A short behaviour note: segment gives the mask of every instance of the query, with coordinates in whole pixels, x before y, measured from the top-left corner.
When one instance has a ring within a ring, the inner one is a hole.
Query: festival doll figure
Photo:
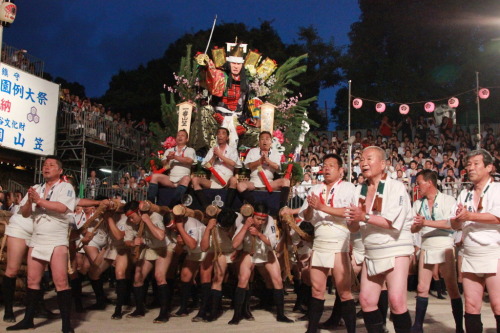
[[[239,136],[252,132],[256,143],[257,128],[251,127],[256,125],[248,121],[247,108],[247,104],[249,89],[249,84],[244,67],[245,60],[244,55],[247,50],[247,44],[233,43],[227,43],[228,56],[225,58],[225,52],[220,53],[215,50],[213,52],[215,58],[213,62],[207,54],[200,54],[196,56],[197,63],[204,68],[201,71],[202,83],[207,89],[211,96],[211,105],[203,107],[198,113],[199,118],[194,121],[191,131],[193,136],[192,143],[195,149],[204,148],[208,148],[215,139],[213,134],[218,125],[228,129],[230,133],[229,138],[229,145],[236,148],[239,142]],[[252,124],[249,128],[248,124]]]

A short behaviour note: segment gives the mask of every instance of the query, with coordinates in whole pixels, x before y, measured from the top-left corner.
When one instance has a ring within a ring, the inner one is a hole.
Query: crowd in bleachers
[[[60,108],[59,127],[66,128],[74,135],[80,135],[84,129],[86,136],[115,147],[139,152],[144,156],[148,156],[150,149],[147,139],[152,135],[145,117],[139,121],[133,118],[132,114],[128,113],[124,116],[118,112],[114,112],[101,104],[92,102],[90,99],[82,99],[75,95],[71,95],[67,90],[63,90],[60,103]]]
[[[390,177],[406,183],[410,193],[415,183],[416,173],[423,169],[431,169],[437,172],[440,181],[441,191],[456,196],[464,183],[468,182],[465,170],[465,158],[468,152],[479,145],[490,152],[495,158],[495,168],[499,170],[500,152],[499,154],[500,136],[489,126],[485,126],[479,141],[476,128],[471,129],[458,125],[454,125],[451,119],[444,117],[441,124],[436,124],[433,117],[425,118],[420,116],[415,122],[409,115],[399,119],[399,123],[394,120],[390,121],[385,115],[378,128],[354,131],[352,151],[352,182],[356,184],[364,182],[359,163],[361,150],[368,146],[379,146],[387,151],[387,172]],[[330,153],[339,153],[347,164],[348,150],[348,141],[347,132],[342,135],[335,131],[326,133],[317,133],[310,141],[309,145],[302,150],[299,162],[304,170],[304,184],[314,184],[322,180],[321,167],[321,160],[324,155]]]

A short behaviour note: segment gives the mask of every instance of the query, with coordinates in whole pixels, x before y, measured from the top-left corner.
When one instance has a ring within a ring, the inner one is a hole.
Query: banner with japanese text
[[[6,64],[0,62],[0,143],[2,147],[39,155],[50,155],[54,154],[56,135],[56,121],[59,98],[59,85],[43,79]]]

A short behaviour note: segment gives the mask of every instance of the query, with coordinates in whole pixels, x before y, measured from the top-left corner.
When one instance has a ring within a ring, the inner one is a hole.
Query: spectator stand
[[[37,58],[30,54],[24,49],[18,49],[8,45],[2,42],[1,62],[8,65],[15,67],[29,73],[37,76],[43,78],[44,68],[44,63],[41,59]]]
[[[105,116],[103,112],[98,112],[92,105],[85,106],[85,101],[80,104],[76,101],[61,100],[57,128],[57,155],[65,162],[65,173],[73,176],[80,185],[80,194],[85,194],[85,184],[91,170],[96,170],[99,174],[99,170],[108,170],[112,175],[131,166],[141,165],[149,152],[147,145],[147,133],[135,129],[123,120],[112,119]],[[114,178],[110,177],[109,188],[114,184]],[[36,176],[41,177],[39,168]]]

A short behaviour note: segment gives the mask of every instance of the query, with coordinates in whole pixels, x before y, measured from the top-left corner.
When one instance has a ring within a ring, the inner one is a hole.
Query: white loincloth
[[[482,276],[482,274],[493,274],[497,273],[498,269],[498,259],[500,259],[500,248],[496,245],[494,246],[470,246],[464,247],[464,252],[462,266],[462,272],[474,273],[479,276]]]
[[[372,276],[380,274],[394,268],[396,257],[411,256],[414,251],[413,245],[411,240],[403,240],[401,241],[391,241],[383,244],[375,248],[365,247],[365,261],[368,275]]]
[[[425,251],[424,260],[424,264],[437,264],[444,263],[446,260],[445,254],[446,250],[453,249],[454,245],[454,241],[452,237],[444,236],[437,236],[433,237],[424,237],[422,240],[422,244],[421,249]]]
[[[6,235],[17,238],[24,239],[28,241],[31,239],[33,231],[33,222],[32,218],[25,218],[19,214],[15,214],[10,217],[9,222],[6,227],[5,234]]]
[[[139,259],[142,260],[153,261],[161,257],[165,258],[166,256],[167,251],[167,247],[162,247],[158,248],[153,248],[155,249],[150,248],[146,248],[142,249]]]
[[[311,260],[311,267],[319,267],[334,268],[335,254],[341,252],[348,252],[349,248],[349,234],[346,235],[338,231],[336,227],[326,224],[321,224],[315,228],[315,238],[313,244]]]
[[[354,258],[357,265],[361,265],[364,261],[365,257],[365,249],[361,238],[359,238],[352,241],[352,254]]]

